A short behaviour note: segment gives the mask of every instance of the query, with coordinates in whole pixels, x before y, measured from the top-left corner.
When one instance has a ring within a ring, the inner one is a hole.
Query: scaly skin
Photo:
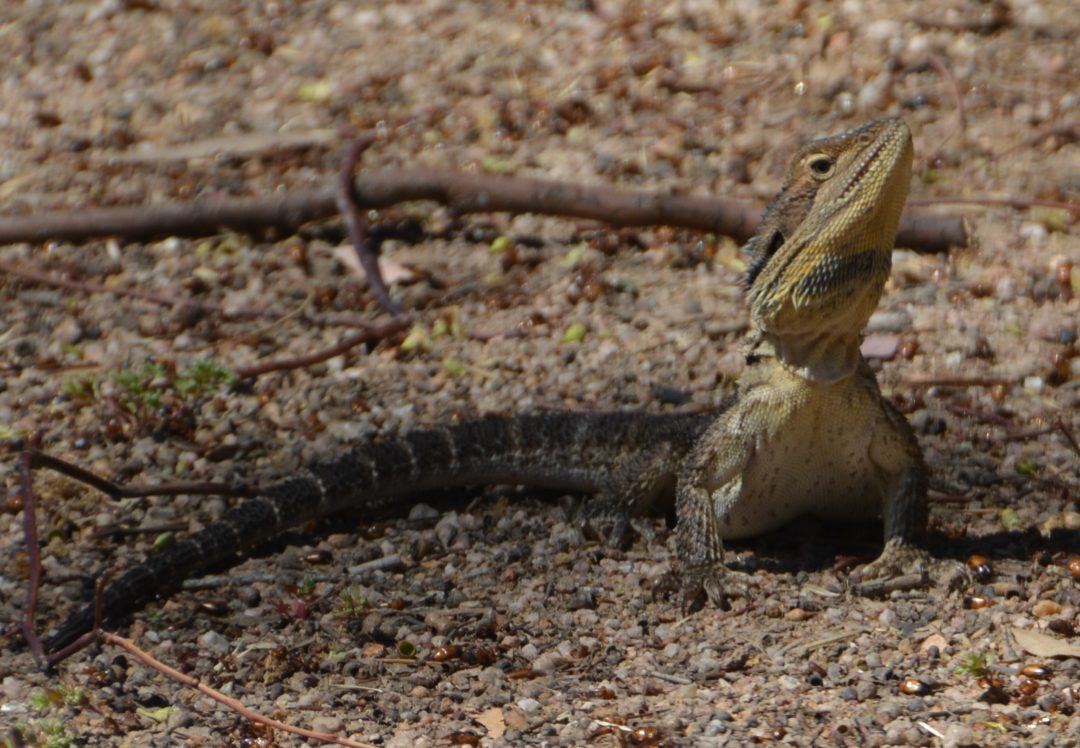
[[[747,282],[754,330],[748,345],[747,365],[732,406],[713,423],[691,452],[680,474],[677,495],[678,536],[685,600],[720,601],[727,580],[744,583],[723,566],[723,540],[760,534],[805,513],[834,520],[884,516],[885,549],[864,576],[896,575],[923,558],[914,545],[925,531],[927,474],[915,436],[906,420],[883,397],[859,350],[861,332],[878,301],[891,268],[891,254],[911,175],[912,147],[910,131],[902,120],[890,117],[805,146],[794,155],[782,191],[770,207],[749,247],[754,252]]]
[[[926,470],[908,422],[881,397],[873,375],[859,354],[859,337],[888,277],[893,242],[911,174],[912,144],[907,126],[896,118],[880,120],[837,136],[812,142],[795,154],[782,192],[770,207],[749,247],[753,254],[747,288],[755,330],[748,343],[747,368],[727,409],[716,419],[686,414],[541,414],[500,417],[406,433],[394,439],[363,444],[337,458],[312,465],[305,473],[273,485],[229,511],[221,520],[130,569],[107,587],[102,598],[106,619],[115,620],[177,587],[179,583],[299,524],[348,509],[382,513],[411,506],[410,496],[428,488],[484,484],[525,484],[599,494],[597,515],[615,520],[612,535],[619,537],[628,517],[655,512],[675,494],[684,599],[706,598],[717,603],[731,574],[723,565],[723,540],[757,534],[807,513],[829,518],[885,515],[885,550],[869,570],[870,575],[893,575],[924,556],[914,546],[926,524]],[[92,626],[94,609],[89,605],[76,612],[44,643],[47,651],[58,651]]]

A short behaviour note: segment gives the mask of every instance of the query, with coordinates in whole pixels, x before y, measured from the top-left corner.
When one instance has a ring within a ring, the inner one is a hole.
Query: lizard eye
[[[834,167],[834,161],[829,156],[823,155],[814,155],[808,162],[809,169],[815,178],[822,179],[826,178],[832,174]]]

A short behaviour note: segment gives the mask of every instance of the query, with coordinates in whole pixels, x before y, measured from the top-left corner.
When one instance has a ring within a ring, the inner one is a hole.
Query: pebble
[[[899,335],[891,334],[872,334],[865,337],[860,346],[860,350],[863,356],[868,359],[889,360],[894,359],[902,341]]]
[[[866,330],[868,334],[883,333],[898,333],[913,330],[913,321],[911,315],[905,310],[879,311],[871,315]]]
[[[942,743],[943,748],[962,748],[966,746],[976,745],[980,743],[976,738],[973,730],[965,724],[957,723],[952,723],[945,728],[943,732],[944,736]]]
[[[786,690],[793,691],[798,690],[803,687],[804,684],[802,680],[796,677],[789,675],[782,675],[777,680],[779,685]]]
[[[79,342],[83,335],[83,330],[80,324],[71,316],[65,316],[53,330],[53,338],[66,345],[73,345]]]
[[[227,653],[231,647],[231,643],[229,639],[216,631],[210,630],[200,635],[197,640],[200,648],[207,652],[222,655]]]
[[[336,734],[341,733],[344,729],[344,723],[342,719],[326,714],[313,717],[310,722],[311,729],[315,731],[332,734]]]
[[[533,698],[521,698],[516,703],[517,706],[524,714],[529,715],[536,714],[542,707],[541,703],[537,700]]]
[[[417,503],[409,510],[408,519],[412,521],[433,520],[438,518],[440,513],[436,509],[425,503]]]
[[[554,651],[549,651],[533,659],[531,663],[531,667],[534,672],[544,675],[551,675],[556,671],[560,663],[564,658]]]

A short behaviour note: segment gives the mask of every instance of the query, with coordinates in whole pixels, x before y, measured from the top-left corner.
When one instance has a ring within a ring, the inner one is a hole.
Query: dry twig
[[[361,215],[352,188],[352,175],[361,156],[374,141],[374,135],[368,134],[356,139],[351,145],[339,173],[335,197],[337,207],[347,228],[358,260],[364,271],[372,292],[380,306],[394,315],[399,315],[404,311],[399,304],[392,300],[378,265],[376,252],[371,249],[366,230],[366,222]]]
[[[370,744],[294,726],[266,717],[243,705],[239,700],[226,695],[193,677],[187,675],[165,664],[137,646],[130,640],[107,631],[98,631],[98,637],[103,641],[122,648],[137,660],[172,679],[196,690],[239,714],[250,721],[311,739],[352,748],[376,748]]]
[[[591,219],[622,227],[668,225],[706,231],[743,241],[749,238],[760,221],[762,206],[724,198],[625,190],[613,187],[443,170],[402,169],[365,175],[352,180],[355,203],[371,210],[409,201],[434,201],[459,214],[486,212],[532,213]],[[111,236],[130,240],[144,240],[174,236],[207,236],[225,229],[253,233],[273,232],[290,233],[305,223],[338,213],[336,188],[255,199],[237,199],[208,202],[55,211],[0,219],[0,244],[57,240],[76,242]],[[903,216],[896,244],[926,252],[941,252],[953,246],[967,246],[968,240],[962,217],[910,210]]]
[[[411,323],[411,317],[400,316],[383,323],[371,326],[350,335],[328,348],[304,356],[238,368],[233,371],[240,378],[249,378],[270,372],[302,368],[316,364],[342,354],[359,345],[366,343],[375,343],[391,336],[407,328]]]

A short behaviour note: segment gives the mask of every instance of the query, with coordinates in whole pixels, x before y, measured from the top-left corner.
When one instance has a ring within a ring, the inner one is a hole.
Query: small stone
[[[975,735],[973,730],[965,724],[958,723],[954,723],[947,726],[944,731],[943,748],[962,748],[966,746],[978,745],[980,742],[975,739]]]
[[[344,729],[344,724],[343,719],[329,715],[319,715],[312,718],[310,723],[312,730],[325,733],[334,734],[341,733]]]
[[[877,686],[871,681],[865,680],[859,682],[856,686],[856,692],[859,701],[865,701],[874,698],[877,693]]]
[[[545,675],[549,675],[555,672],[562,658],[557,652],[549,651],[539,656],[532,661],[531,666],[533,672]]]
[[[787,675],[782,675],[777,681],[780,686],[786,690],[793,691],[801,689],[803,685],[803,681],[793,676]]]
[[[539,712],[542,706],[540,702],[533,698],[522,698],[516,702],[517,707],[526,715],[531,715]]]
[[[198,637],[198,643],[200,648],[205,651],[220,654],[224,654],[228,652],[231,645],[229,639],[215,631],[211,630],[205,632]]]
[[[897,333],[909,331],[913,328],[913,321],[911,315],[902,309],[894,311],[883,311],[873,314],[868,322],[866,330],[868,334],[885,333]]]
[[[868,359],[889,360],[895,357],[901,342],[900,336],[893,334],[874,334],[866,336],[859,348],[863,356]]]
[[[408,518],[410,521],[433,520],[439,518],[439,512],[428,504],[422,503],[417,503],[409,510]]]
[[[53,338],[64,344],[69,345],[73,345],[79,342],[83,334],[82,326],[72,317],[66,316],[61,321],[53,330]]]
[[[1055,601],[1049,600],[1041,600],[1032,607],[1032,613],[1038,618],[1045,618],[1055,616],[1061,611],[1061,605]]]

